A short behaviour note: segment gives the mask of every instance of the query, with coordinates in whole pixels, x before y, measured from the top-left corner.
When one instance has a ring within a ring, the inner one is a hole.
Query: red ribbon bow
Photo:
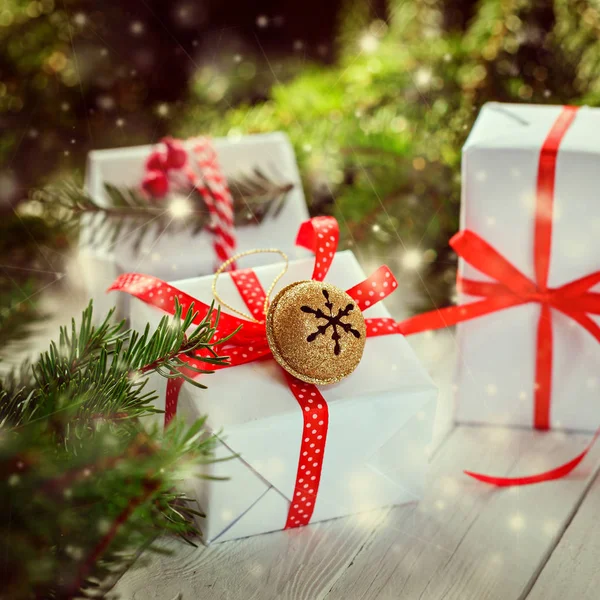
[[[304,423],[294,494],[285,525],[286,529],[308,524],[313,513],[319,486],[328,429],[328,405],[317,386],[303,382],[283,371],[287,382],[302,411]],[[204,365],[201,359],[209,354],[199,352],[197,358],[186,359],[189,365],[212,370],[231,367],[270,357],[271,352],[267,342],[264,320],[265,292],[253,269],[231,271],[229,274],[253,317],[262,322],[257,323],[221,312],[216,338],[226,337],[242,325],[241,329],[223,346],[223,352],[229,354],[229,364],[224,366]],[[151,305],[155,306],[170,314],[174,314],[176,297],[185,312],[193,302],[197,313],[194,323],[199,323],[211,309],[208,305],[154,277],[131,273],[119,276],[108,290],[124,291]],[[317,217],[302,223],[295,243],[312,251],[316,255],[312,279],[323,282],[338,247],[339,229],[337,221],[331,217]],[[382,266],[364,281],[346,291],[362,311],[382,300],[397,288],[397,282],[387,266]],[[172,420],[176,413],[179,394],[184,378],[168,379],[165,412],[165,427]],[[366,320],[367,337],[399,333],[393,319],[375,318]],[[190,370],[186,375],[196,377],[195,371]]]
[[[472,231],[464,230],[453,237],[449,243],[459,256],[481,272],[493,278],[496,282],[482,282],[458,277],[458,289],[466,294],[485,298],[469,304],[450,307],[416,316],[399,324],[401,332],[407,335],[425,330],[442,328],[511,307],[533,302],[541,304],[537,335],[536,377],[534,417],[535,428],[545,430],[550,428],[550,417],[552,360],[552,324],[551,307],[574,319],[600,342],[600,327],[585,313],[600,314],[600,294],[588,291],[600,282],[600,271],[573,281],[557,288],[542,288],[525,276],[494,248]]]
[[[559,311],[576,321],[600,342],[600,328],[587,314],[600,314],[600,294],[588,291],[600,282],[600,271],[591,274],[556,288],[547,286],[550,261],[555,177],[558,149],[565,134],[575,117],[578,108],[566,106],[561,112],[542,146],[538,170],[534,235],[534,249],[535,281],[530,280],[495,249],[471,230],[461,231],[451,239],[450,245],[462,259],[495,281],[487,283],[458,277],[457,286],[463,293],[484,299],[463,305],[450,307],[416,316],[398,324],[399,330],[406,335],[427,330],[443,328],[508,308],[532,302],[540,303],[540,316],[538,321],[534,407],[534,426],[538,429],[547,430],[550,426],[550,417],[553,351],[552,309]],[[565,476],[580,463],[599,434],[598,432],[584,452],[568,463],[545,473],[523,478],[498,478],[467,472],[473,477],[498,486],[521,485],[556,479]]]

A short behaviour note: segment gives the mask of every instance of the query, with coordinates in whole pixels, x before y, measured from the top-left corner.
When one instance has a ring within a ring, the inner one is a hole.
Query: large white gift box
[[[403,336],[395,334],[367,339],[363,358],[355,371],[338,384],[318,387],[329,407],[329,423],[319,489],[311,522],[319,521],[416,500],[421,494],[428,461],[437,393],[436,388]],[[229,479],[222,481],[191,479],[185,484],[207,515],[199,524],[206,543],[219,542],[283,529],[293,496],[304,426],[302,412],[286,381],[282,369],[271,358],[221,370],[202,377],[208,389],[203,390],[186,383],[182,386],[177,413],[191,423],[207,414],[207,427],[218,436],[217,458],[234,457],[228,460],[207,465],[205,474]],[[326,281],[346,290],[364,280],[365,276],[350,250],[335,255]],[[212,277],[208,276],[169,283],[174,287],[204,302],[212,300]],[[132,297],[131,318],[133,328],[143,329],[147,322],[156,327],[162,312]],[[278,283],[273,293],[296,281],[311,279],[314,258],[292,261],[287,272]],[[247,310],[230,276],[222,275],[219,285],[220,294],[225,302],[242,311]],[[257,267],[254,272],[266,290],[281,269],[281,264]],[[380,302],[365,313],[365,318],[391,317]],[[158,392],[164,407],[166,381],[156,375],[151,382]]]
[[[556,135],[557,119],[565,117],[563,107],[491,103],[484,106],[463,149],[461,228],[473,231],[491,245],[531,281],[535,282],[534,235],[541,149],[553,129]],[[536,382],[537,336],[541,305],[538,301],[495,312],[458,325],[457,418],[459,422],[533,426]],[[600,109],[580,108],[562,136],[556,157],[553,206],[551,214],[551,243],[548,288],[556,288],[600,270]],[[555,308],[551,308],[552,346],[552,365],[549,427],[593,431],[600,425],[600,345],[585,328]],[[478,281],[494,281],[461,259],[458,276]],[[481,299],[462,294],[460,304]],[[600,316],[591,314],[589,318],[600,326]],[[600,292],[599,285],[589,291]]]
[[[155,276],[165,280],[193,277],[213,272],[216,262],[212,235],[204,230],[195,236],[191,231],[167,231],[159,236],[147,235],[138,252],[135,248],[135,236],[126,231],[115,242],[91,243],[91,227],[84,219],[81,231],[79,253],[83,282],[89,295],[94,299],[95,312],[103,318],[107,310],[117,304],[119,316],[128,316],[128,298],[124,295],[106,295],[106,290],[119,274],[126,272],[139,272]],[[293,149],[285,133],[276,133],[245,136],[237,139],[219,138],[212,140],[225,179],[240,177],[258,168],[264,173],[275,177],[280,183],[291,183],[295,187],[287,194],[281,211],[273,211],[261,223],[236,227],[237,253],[265,245],[277,247],[292,256],[305,256],[305,252],[294,247],[294,236],[301,222],[309,217]],[[144,176],[146,160],[156,147],[148,145],[89,152],[86,173],[86,190],[98,203],[109,204],[105,189],[106,183],[122,188],[139,188]],[[274,254],[257,254],[249,257],[244,264],[251,267],[274,261]],[[189,153],[195,142],[191,139],[182,143]]]

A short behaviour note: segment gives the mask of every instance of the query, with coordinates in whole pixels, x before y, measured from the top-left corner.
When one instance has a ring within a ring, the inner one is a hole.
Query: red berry
[[[158,198],[162,198],[167,194],[169,187],[168,179],[164,171],[153,170],[149,170],[144,177],[142,184],[142,188],[153,197]]]
[[[180,169],[187,163],[187,153],[182,144],[178,141],[171,138],[166,138],[163,140],[167,147],[167,153],[166,160],[167,168],[176,169]]]
[[[160,151],[155,151],[151,153],[146,162],[146,171],[163,171],[167,169],[167,163],[166,158]]]

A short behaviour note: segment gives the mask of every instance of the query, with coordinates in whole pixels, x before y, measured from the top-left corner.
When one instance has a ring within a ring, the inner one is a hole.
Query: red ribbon
[[[304,421],[294,493],[285,525],[286,529],[305,525],[310,522],[318,492],[328,429],[328,406],[318,387],[301,381],[284,371],[287,383],[302,411]],[[267,342],[264,319],[265,292],[254,271],[247,269],[229,273],[241,296],[254,318],[264,322],[256,323],[222,312],[215,339],[226,337],[242,324],[242,329],[225,344],[222,352],[229,355],[229,364],[225,366],[208,365],[201,360],[209,355],[206,351],[197,353],[197,357],[184,359],[191,366],[212,370],[231,367],[271,357],[271,352]],[[211,309],[208,305],[154,277],[132,273],[119,276],[109,289],[124,291],[151,305],[155,306],[170,314],[174,314],[176,297],[186,313],[192,302],[197,313],[194,323],[202,321]],[[312,280],[323,281],[329,269],[338,245],[339,229],[337,221],[331,217],[316,217],[302,224],[295,243],[310,250],[316,255]],[[389,268],[382,266],[364,281],[346,291],[364,311],[386,297],[397,288],[397,283]],[[179,394],[184,378],[168,379],[165,412],[165,427],[176,414]],[[367,337],[399,333],[393,319],[375,318],[366,320]],[[196,378],[197,372],[190,370],[184,374]]]
[[[400,332],[406,335],[423,331],[442,328],[512,307],[534,302],[540,304],[537,337],[534,408],[533,421],[536,429],[547,430],[550,426],[550,419],[553,347],[552,320],[552,309],[560,311],[575,321],[600,342],[600,328],[587,314],[600,314],[600,294],[588,291],[600,282],[600,271],[591,274],[556,288],[547,286],[550,261],[552,236],[554,192],[558,149],[563,138],[578,112],[576,107],[564,106],[542,146],[538,168],[534,239],[535,281],[530,280],[495,249],[471,230],[461,231],[450,240],[450,245],[463,260],[494,280],[494,282],[482,282],[458,277],[457,284],[461,292],[484,299],[463,305],[450,307],[416,316],[398,324]],[[572,461],[550,471],[529,477],[515,478],[501,478],[466,472],[473,478],[499,486],[525,485],[564,477],[580,463],[599,434],[597,433],[589,447]]]

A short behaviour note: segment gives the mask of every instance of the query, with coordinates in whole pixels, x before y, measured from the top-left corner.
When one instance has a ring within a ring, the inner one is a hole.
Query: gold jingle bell
[[[316,281],[299,281],[285,287],[273,299],[266,316],[266,333],[269,346],[276,361],[288,372],[302,381],[320,385],[335,383],[352,373],[361,360],[366,340],[365,320],[360,309],[352,298],[345,292],[333,285]]]

